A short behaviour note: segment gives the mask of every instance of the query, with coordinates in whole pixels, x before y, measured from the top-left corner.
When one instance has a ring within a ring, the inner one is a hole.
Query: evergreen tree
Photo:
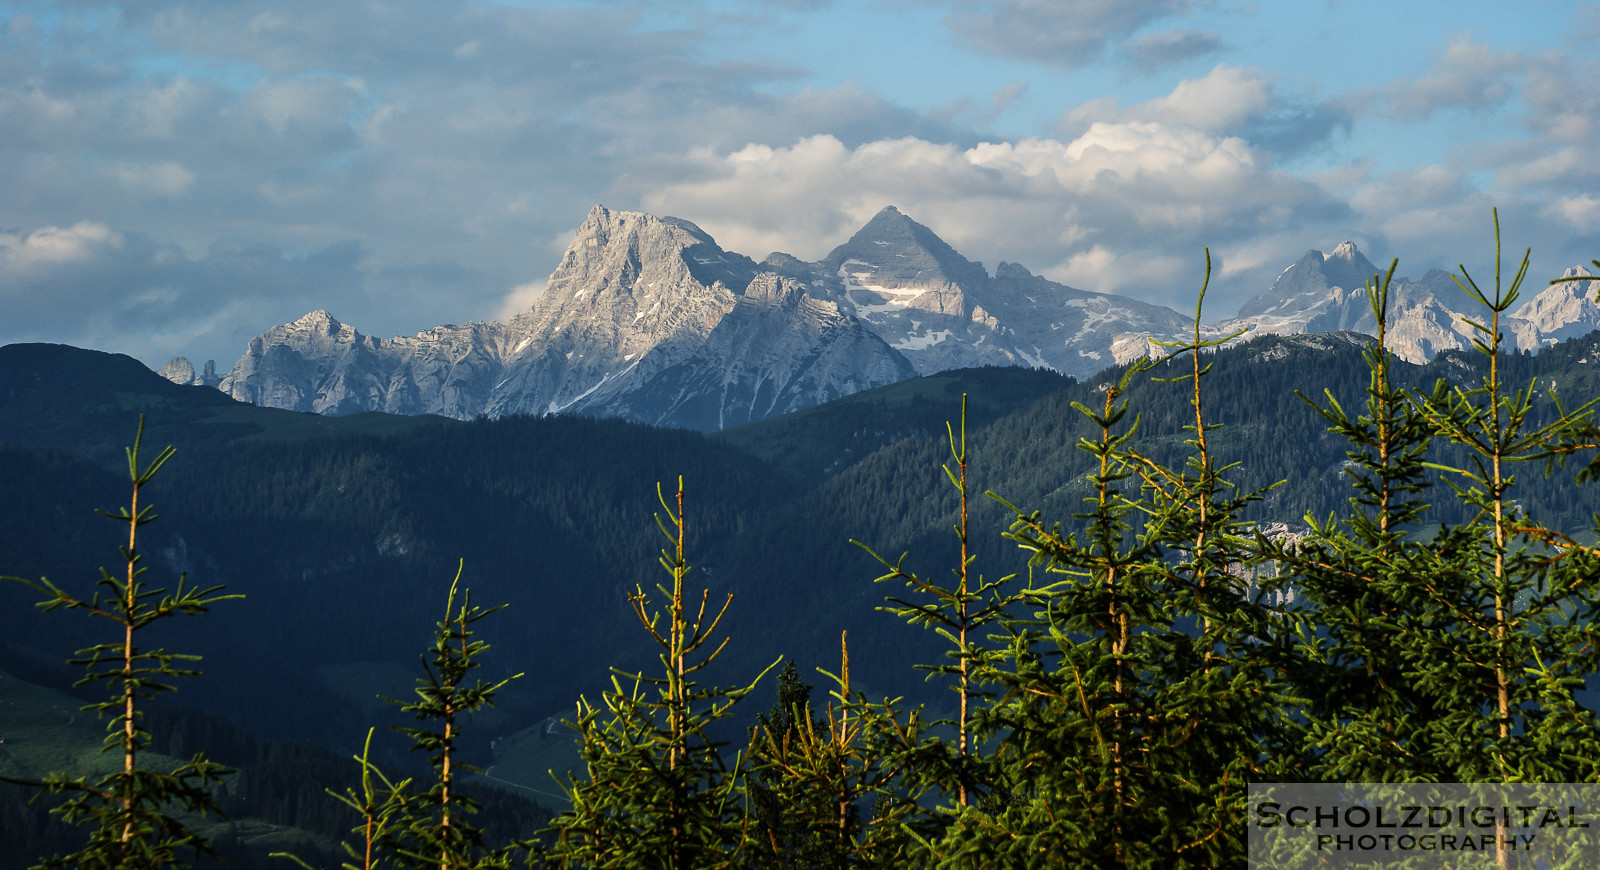
[[[841,664],[838,676],[822,671],[838,685],[821,715],[813,715],[809,705],[810,689],[789,666],[780,676],[779,704],[769,713],[758,715],[759,725],[752,735],[751,770],[745,781],[751,804],[752,842],[742,866],[757,868],[833,868],[898,866],[907,860],[911,841],[904,826],[920,814],[918,783],[903,777],[897,760],[921,746],[921,720],[915,711],[902,720],[893,702],[870,703],[850,690],[848,645],[841,634]]]
[[[974,766],[971,723],[974,701],[985,697],[978,674],[993,651],[980,635],[984,627],[1000,620],[1022,597],[1005,589],[1017,577],[1014,573],[989,582],[971,570],[976,558],[970,551],[968,487],[967,396],[963,394],[959,434],[946,422],[948,446],[953,465],[940,466],[958,495],[958,519],[953,528],[960,546],[958,563],[951,570],[954,581],[943,585],[934,578],[919,575],[905,567],[906,553],[892,564],[865,544],[854,541],[888,570],[874,582],[901,582],[911,597],[888,596],[888,605],[878,608],[919,627],[931,629],[950,644],[946,663],[917,665],[929,680],[945,676],[957,698],[956,717],[929,722],[932,728],[948,727],[956,735],[953,743],[931,734],[914,746],[903,746],[896,760],[916,781],[910,786],[918,792],[933,790],[954,802],[951,813],[959,814],[976,800],[986,787]]]
[[[1423,498],[1430,487],[1427,460],[1434,433],[1407,392],[1395,383],[1386,325],[1395,260],[1386,274],[1366,283],[1366,296],[1377,327],[1376,342],[1364,351],[1370,379],[1362,414],[1352,417],[1330,391],[1324,391],[1325,406],[1311,405],[1349,445],[1345,475],[1352,490],[1350,512],[1343,520],[1306,518],[1312,533],[1297,543],[1263,541],[1264,548],[1292,577],[1308,627],[1303,633],[1302,664],[1295,670],[1302,693],[1312,701],[1306,712],[1306,739],[1311,777],[1331,781],[1396,782],[1452,776],[1434,765],[1422,725],[1443,715],[1438,699],[1422,691],[1417,679],[1419,649],[1414,637],[1426,620],[1427,601],[1417,577],[1438,574],[1435,552],[1413,535],[1429,506]]]
[[[1008,536],[1029,553],[1033,572],[1063,579],[1029,588],[1030,616],[1005,620],[1007,654],[990,660],[981,677],[1006,689],[980,716],[980,734],[998,747],[986,760],[995,799],[959,818],[935,849],[944,866],[1213,867],[1242,865],[1244,786],[1265,773],[1271,754],[1284,743],[1281,655],[1284,618],[1267,604],[1272,590],[1249,585],[1254,561],[1241,511],[1260,493],[1236,493],[1206,438],[1217,428],[1204,414],[1201,352],[1227,339],[1202,340],[1197,306],[1195,335],[1165,360],[1187,361],[1190,373],[1170,380],[1190,383],[1190,457],[1176,470],[1130,449],[1138,424],[1123,426],[1128,407],[1123,395],[1145,366],[1132,367],[1106,389],[1100,409],[1074,405],[1097,432],[1077,445],[1094,459],[1086,510],[1073,515],[1083,526],[1069,533],[1007,503],[1016,519]],[[1124,489],[1130,481],[1140,488],[1136,498]]]
[[[116,575],[101,568],[100,591],[85,599],[72,594],[46,579],[3,578],[23,583],[48,596],[37,605],[44,610],[79,611],[109,620],[120,632],[120,640],[81,649],[69,663],[84,666],[89,672],[76,686],[102,682],[111,686],[111,698],[81,708],[110,718],[101,753],[121,755],[120,768],[95,781],[56,773],[33,785],[44,795],[63,795],[65,800],[51,811],[66,822],[90,827],[88,843],[80,850],[40,861],[38,868],[151,868],[185,866],[181,852],[216,854],[181,816],[189,814],[221,814],[212,790],[230,770],[198,753],[169,771],[141,766],[140,755],[148,749],[152,737],[143,724],[146,702],[176,688],[169,680],[201,673],[188,665],[200,656],[140,647],[145,630],[167,618],[202,614],[219,601],[244,597],[219,594],[223,587],[197,588],[188,585],[184,574],[172,591],[151,587],[141,580],[146,571],[138,547],[138,530],[157,518],[151,506],[139,503],[143,489],[175,452],[170,446],[142,466],[140,452],[145,422],[141,416],[134,444],[125,450],[132,489],[130,505],[102,515],[127,524],[127,543],[121,550],[126,569]]]
[[[483,771],[458,759],[464,717],[494,703],[494,694],[522,673],[494,683],[469,678],[490,645],[474,637],[473,625],[507,605],[484,608],[470,605],[470,590],[461,590],[457,607],[460,566],[447,596],[445,618],[436,624],[433,646],[422,657],[424,676],[418,678],[414,701],[391,701],[426,725],[395,729],[413,739],[413,749],[431,753],[429,763],[435,773],[428,791],[404,803],[407,825],[395,831],[396,856],[402,866],[448,870],[510,866],[510,848],[490,849],[485,846],[482,830],[469,819],[481,808],[478,802],[455,788],[460,773]]]
[[[734,866],[745,848],[750,823],[738,800],[744,754],[736,753],[730,765],[721,751],[727,743],[710,732],[778,661],[774,661],[747,687],[731,689],[702,686],[696,677],[725,648],[729,638],[718,639],[717,630],[733,596],[708,613],[710,591],[704,589],[695,603],[684,584],[690,569],[685,553],[684,486],[680,477],[673,507],[658,486],[658,497],[667,518],[657,515],[657,525],[673,546],[663,551],[659,562],[672,578],[670,587],[658,583],[657,590],[666,600],[663,612],[641,586],[628,596],[632,610],[660,649],[661,676],[616,672],[599,708],[580,698],[576,720],[568,723],[577,733],[586,777],[571,776],[564,788],[573,806],[553,819],[546,860],[560,867],[626,868],[657,867],[678,870]]]
[[[1500,373],[1504,347],[1501,319],[1517,300],[1528,268],[1527,252],[1510,284],[1502,285],[1499,225],[1495,215],[1496,261],[1493,295],[1480,288],[1463,266],[1456,281],[1489,315],[1482,323],[1468,321],[1478,334],[1473,345],[1487,360],[1487,373],[1477,388],[1465,389],[1440,382],[1429,396],[1419,397],[1418,409],[1437,437],[1464,446],[1469,460],[1461,467],[1443,469],[1455,496],[1470,512],[1467,523],[1441,529],[1432,544],[1439,573],[1421,578],[1432,624],[1416,634],[1423,660],[1420,674],[1427,691],[1438,698],[1445,714],[1426,725],[1439,764],[1461,781],[1587,782],[1596,775],[1600,749],[1595,712],[1580,705],[1573,694],[1600,666],[1600,627],[1592,622],[1600,597],[1592,582],[1600,566],[1597,553],[1542,525],[1515,502],[1516,468],[1531,462],[1549,464],[1589,425],[1598,399],[1568,411],[1554,395],[1557,417],[1543,426],[1532,423],[1537,384],[1510,392]]]
[[[1516,503],[1516,467],[1543,462],[1546,474],[1566,456],[1593,449],[1593,401],[1569,411],[1553,393],[1549,409],[1538,409],[1536,384],[1511,393],[1506,387],[1502,316],[1516,301],[1529,264],[1527,254],[1508,286],[1502,283],[1498,220],[1496,216],[1496,273],[1492,294],[1480,287],[1463,266],[1456,281],[1489,315],[1482,322],[1470,321],[1485,374],[1476,387],[1457,387],[1441,379],[1427,395],[1400,390],[1391,379],[1386,327],[1390,274],[1368,285],[1368,298],[1379,327],[1378,340],[1367,356],[1371,375],[1364,415],[1352,418],[1329,393],[1320,413],[1351,445],[1347,475],[1355,492],[1350,513],[1342,522],[1311,520],[1312,535],[1297,548],[1279,548],[1272,556],[1291,571],[1308,621],[1300,673],[1306,695],[1319,699],[1307,711],[1311,777],[1331,782],[1592,782],[1600,749],[1595,713],[1576,697],[1600,664],[1600,635],[1592,620],[1600,601],[1591,583],[1600,568],[1597,551],[1545,526]],[[1429,471],[1442,472],[1465,520],[1437,526],[1430,538],[1416,535],[1426,512]]]
[[[394,729],[412,738],[414,750],[430,752],[429,764],[434,774],[427,792],[413,792],[410,778],[395,783],[369,759],[373,731],[369,730],[362,754],[354,758],[361,770],[360,791],[327,792],[360,815],[356,842],[340,843],[348,859],[341,866],[349,870],[375,870],[388,862],[391,866],[445,870],[470,870],[511,866],[514,851],[525,843],[490,849],[472,818],[481,808],[478,801],[458,791],[460,773],[483,771],[458,759],[463,722],[468,715],[494,703],[494,694],[522,673],[494,683],[469,679],[490,645],[474,638],[473,625],[507,605],[484,608],[470,605],[470,591],[460,588],[461,563],[447,595],[445,618],[436,624],[433,645],[422,657],[424,675],[417,680],[414,701],[388,700],[427,725]],[[290,853],[273,853],[311,870],[311,864]]]
[[[360,816],[360,823],[352,831],[360,838],[354,843],[345,840],[340,845],[348,859],[340,864],[342,870],[377,870],[382,866],[387,847],[398,840],[406,822],[407,811],[414,799],[409,790],[411,779],[395,782],[385,775],[371,760],[371,745],[374,729],[369,729],[361,755],[353,757],[361,769],[360,789],[348,788],[342,793],[328,792]],[[291,853],[272,853],[272,857],[284,858],[295,862],[307,870],[315,870],[314,866]]]
[[[793,775],[791,758],[797,755],[801,732],[813,730],[813,713],[810,702],[812,685],[802,681],[793,659],[788,660],[776,678],[777,699],[769,711],[757,714],[757,726],[751,731],[751,768],[746,778],[753,843],[745,866],[783,868],[822,866],[824,849],[813,821],[826,797]]]

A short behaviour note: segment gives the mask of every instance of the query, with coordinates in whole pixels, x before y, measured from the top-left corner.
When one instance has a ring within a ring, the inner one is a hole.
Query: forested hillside
[[[1095,455],[1081,446],[1104,436],[1099,423],[1073,406],[1100,409],[1109,393],[1132,408],[1120,430],[1140,421],[1130,448],[1155,465],[1180,469],[1195,447],[1187,356],[1128,378],[1118,369],[1081,384],[1046,372],[980,368],[913,380],[713,436],[571,417],[458,421],[366,415],[334,419],[235,405],[208,389],[173,386],[124,358],[52,346],[0,347],[0,474],[7,483],[0,524],[0,571],[87,587],[99,566],[115,561],[115,529],[93,512],[126,499],[118,452],[145,413],[149,442],[174,443],[179,453],[147,490],[160,515],[141,547],[158,576],[178,573],[246,596],[162,635],[162,643],[205,653],[205,677],[186,681],[158,729],[162,745],[200,743],[232,765],[264,764],[275,751],[304,759],[279,766],[334,767],[315,752],[347,758],[370,726],[397,720],[373,695],[404,693],[459,559],[476,601],[510,604],[481,630],[494,649],[484,672],[496,678],[524,672],[474,724],[462,758],[489,767],[534,724],[569,715],[577,696],[596,698],[612,667],[649,670],[657,653],[629,605],[628,592],[659,583],[656,484],[684,477],[693,586],[735,595],[722,628],[732,640],[705,678],[719,684],[744,683],[781,655],[799,663],[802,675],[837,666],[840,631],[848,631],[855,691],[931,703],[930,716],[947,715],[955,701],[947,686],[923,683],[911,666],[941,660],[944,641],[876,609],[896,590],[871,581],[884,570],[855,540],[922,576],[944,578],[958,559],[959,498],[939,468],[951,461],[944,423],[957,420],[968,393],[967,474],[974,576],[1029,575],[1029,553],[1002,535],[1017,518],[983,493],[986,489],[1071,531],[1091,518],[1072,518],[1096,492]],[[1305,400],[1360,409],[1373,380],[1364,336],[1269,337],[1203,353],[1209,459],[1240,492],[1269,489],[1261,499],[1229,508],[1238,523],[1282,523],[1304,532],[1304,517],[1348,514],[1350,447]],[[62,689],[63,675],[42,665],[96,641],[93,625],[36,611],[31,591],[11,583],[0,589],[0,625],[10,640],[0,670]],[[1495,371],[1509,389],[1533,386],[1533,427],[1556,418],[1551,393],[1576,403],[1600,393],[1600,332],[1535,354],[1500,354]],[[1574,483],[1574,468],[1516,467],[1514,503],[1557,531],[1585,535],[1594,498]],[[1489,372],[1481,354],[1445,354],[1426,367],[1391,362],[1394,385],[1424,394],[1437,382],[1469,390]],[[1479,509],[1454,497],[1433,469],[1417,493],[1433,507],[1403,521],[1415,531],[1474,522]],[[332,835],[304,782],[305,807],[276,814],[234,802],[229,811]],[[770,680],[721,729],[734,736],[774,697]],[[1467,468],[1467,454],[1439,439],[1432,462]],[[385,763],[407,765],[402,741],[379,739]],[[327,749],[287,749],[261,740],[308,740]],[[548,780],[515,784],[555,792]]]

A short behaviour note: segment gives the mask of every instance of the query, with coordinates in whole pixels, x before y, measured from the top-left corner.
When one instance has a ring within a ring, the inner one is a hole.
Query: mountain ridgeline
[[[884,208],[846,242],[815,263],[777,252],[759,263],[721,247],[688,220],[593,207],[532,307],[510,321],[438,326],[410,337],[376,338],[319,310],[263,333],[224,376],[175,358],[161,372],[175,382],[215,386],[236,399],[268,407],[335,415],[374,411],[454,417],[574,413],[711,432],[772,417],[919,375],[982,365],[1040,367],[1082,379],[1157,351],[1152,342],[1180,339],[1193,328],[1187,315],[1122,296],[1077,290],[1002,261],[993,274],[893,207]],[[1379,269],[1347,241],[1328,254],[1310,250],[1234,318],[1205,326],[1211,337],[1249,326],[1252,336],[1375,329],[1361,288]],[[1471,328],[1461,319],[1471,306],[1447,273],[1434,269],[1418,281],[1398,280],[1389,327],[1392,349],[1407,362],[1425,363],[1440,351],[1469,348]],[[1508,331],[1516,347],[1532,350],[1600,327],[1595,283],[1552,285],[1511,314]]]

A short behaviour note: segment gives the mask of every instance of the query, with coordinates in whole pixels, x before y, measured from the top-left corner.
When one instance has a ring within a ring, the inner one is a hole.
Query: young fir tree
[[[982,674],[1006,689],[980,717],[980,734],[999,746],[990,757],[990,776],[1007,798],[961,818],[938,846],[946,866],[1211,867],[1243,865],[1242,823],[1245,786],[1264,772],[1266,756],[1282,743],[1281,649],[1284,620],[1247,581],[1252,561],[1241,511],[1258,493],[1235,493],[1215,459],[1207,437],[1218,428],[1204,417],[1201,351],[1229,339],[1202,339],[1197,305],[1195,336],[1167,360],[1188,361],[1190,373],[1172,380],[1190,383],[1192,454],[1183,469],[1166,468],[1130,449],[1138,424],[1124,425],[1128,408],[1122,394],[1144,367],[1134,367],[1106,390],[1101,409],[1076,406],[1099,433],[1078,444],[1096,460],[1080,530],[1069,533],[1019,509],[1009,536],[1030,554],[1032,568],[1064,579],[1030,590],[1032,616],[1006,620],[1010,651]]]
[[[139,529],[157,518],[150,505],[141,504],[142,490],[175,452],[170,445],[143,466],[140,455],[145,420],[141,417],[134,444],[126,450],[132,494],[129,506],[102,514],[127,525],[127,544],[121,548],[125,569],[117,574],[101,569],[100,590],[87,598],[77,597],[46,579],[4,578],[24,583],[47,596],[38,606],[45,610],[78,611],[110,621],[120,639],[81,650],[69,663],[84,666],[89,672],[76,686],[102,682],[111,686],[110,698],[81,708],[110,718],[101,753],[121,755],[120,768],[96,781],[56,774],[31,785],[65,800],[51,811],[67,822],[90,827],[88,844],[74,853],[43,859],[38,868],[152,868],[186,866],[182,852],[215,854],[205,840],[188,827],[184,815],[221,813],[211,790],[231,771],[200,753],[173,768],[152,769],[141,765],[140,757],[150,744],[150,735],[142,724],[146,702],[176,688],[170,680],[201,673],[188,665],[201,657],[140,645],[150,627],[171,617],[199,615],[220,601],[244,597],[220,594],[222,587],[194,588],[182,574],[172,592],[146,585],[138,544]]]
[[[603,710],[581,698],[576,720],[567,724],[576,731],[587,774],[562,785],[573,806],[553,819],[543,859],[559,867],[625,868],[656,867],[677,870],[735,866],[747,844],[749,821],[738,800],[744,755],[737,752],[730,765],[721,751],[727,743],[709,733],[714,724],[730,716],[732,706],[747,695],[777,660],[745,688],[730,689],[702,686],[696,677],[726,647],[727,637],[718,640],[717,630],[733,596],[729,595],[714,612],[708,612],[709,589],[694,602],[685,585],[690,568],[685,553],[684,487],[680,477],[674,507],[657,488],[666,519],[657,514],[657,525],[673,545],[659,560],[672,579],[670,587],[658,584],[657,591],[666,599],[664,613],[641,587],[628,596],[633,611],[660,649],[661,676],[615,672],[612,691],[603,694]],[[633,682],[625,689],[621,677]]]
[[[971,570],[976,557],[969,553],[968,453],[966,424],[967,398],[963,393],[959,434],[947,423],[947,436],[953,464],[941,467],[958,495],[958,518],[954,528],[960,548],[958,564],[950,570],[955,580],[942,584],[934,578],[921,576],[904,568],[906,554],[892,564],[863,543],[853,540],[888,570],[874,582],[902,582],[912,597],[888,597],[889,606],[878,608],[920,627],[932,629],[950,644],[945,663],[918,666],[930,680],[945,676],[957,697],[956,718],[928,723],[931,728],[947,728],[955,733],[954,742],[930,734],[895,751],[894,765],[905,768],[909,787],[920,793],[931,789],[953,803],[943,811],[957,816],[978,799],[987,787],[974,764],[971,719],[977,702],[986,696],[977,675],[992,650],[981,635],[984,627],[1000,620],[1010,607],[1022,600],[1022,595],[1005,591],[1017,575],[1013,574],[988,582]],[[924,841],[941,825],[925,818],[918,837]]]
[[[1395,384],[1387,321],[1396,262],[1366,285],[1367,300],[1377,328],[1376,341],[1364,351],[1370,375],[1361,415],[1352,416],[1329,390],[1324,392],[1325,405],[1311,405],[1349,445],[1345,474],[1353,491],[1350,513],[1341,520],[1306,517],[1311,533],[1293,546],[1262,540],[1263,550],[1289,574],[1306,621],[1296,683],[1309,702],[1305,714],[1308,777],[1324,781],[1399,782],[1451,776],[1437,767],[1421,726],[1442,716],[1439,699],[1422,691],[1416,676],[1423,664],[1415,635],[1424,629],[1427,609],[1423,586],[1413,578],[1438,575],[1436,553],[1413,535],[1429,506],[1423,499],[1429,486],[1428,449],[1435,435],[1408,394]]]
[[[490,645],[475,638],[474,624],[507,605],[483,608],[470,604],[470,591],[459,588],[462,564],[450,586],[444,619],[436,624],[433,645],[422,657],[424,676],[418,678],[413,701],[384,698],[426,724],[422,727],[394,729],[413,739],[413,749],[431,753],[429,762],[434,774],[427,792],[412,792],[410,778],[395,783],[370,760],[372,730],[357,761],[361,771],[360,791],[328,792],[361,816],[354,831],[359,840],[340,844],[349,859],[340,865],[348,870],[375,870],[383,866],[461,870],[510,866],[520,843],[498,848],[486,847],[482,830],[471,822],[480,807],[477,801],[461,793],[456,786],[461,772],[483,772],[459,760],[459,747],[466,716],[493,704],[496,693],[522,673],[491,684],[471,677]],[[310,864],[289,853],[272,853],[310,870]]]
[[[1600,666],[1600,629],[1592,618],[1600,607],[1600,593],[1592,581],[1600,572],[1600,554],[1541,524],[1515,501],[1516,468],[1543,462],[1548,473],[1554,458],[1567,456],[1591,422],[1597,399],[1569,411],[1552,391],[1553,420],[1536,425],[1537,384],[1512,391],[1500,373],[1504,347],[1501,318],[1515,303],[1528,268],[1527,252],[1510,284],[1502,284],[1499,225],[1495,215],[1496,261],[1493,294],[1481,289],[1463,266],[1456,282],[1488,313],[1483,323],[1468,321],[1478,334],[1473,343],[1487,369],[1478,387],[1467,389],[1439,381],[1430,395],[1418,398],[1418,410],[1437,437],[1461,446],[1467,457],[1460,467],[1440,466],[1457,499],[1471,511],[1465,523],[1440,529],[1430,546],[1438,572],[1417,577],[1426,609],[1414,637],[1420,656],[1417,677],[1425,692],[1436,699],[1442,715],[1422,725],[1435,766],[1461,782],[1584,782],[1600,773],[1600,721],[1574,695]]]
[[[898,866],[907,862],[910,842],[903,825],[921,812],[911,785],[902,779],[892,761],[904,749],[920,746],[920,720],[914,712],[903,723],[892,702],[868,703],[850,691],[848,647],[842,634],[840,675],[825,674],[838,685],[820,717],[809,708],[810,685],[801,683],[791,664],[780,674],[778,703],[770,713],[760,715],[752,736],[751,762],[745,785],[751,802],[751,841],[742,865],[753,868],[833,868]]]
[[[414,701],[392,701],[425,725],[395,729],[413,739],[413,749],[431,753],[429,762],[435,774],[428,791],[404,803],[407,825],[395,831],[394,849],[400,866],[446,870],[511,866],[511,847],[490,849],[485,846],[482,831],[469,818],[479,810],[478,802],[455,788],[460,773],[482,771],[459,760],[459,748],[465,717],[493,703],[495,694],[522,673],[493,683],[471,677],[490,645],[474,637],[474,625],[507,605],[484,608],[470,605],[470,590],[460,590],[459,608],[457,600],[461,567],[448,592],[445,618],[436,624],[433,646],[422,657],[424,676],[418,678]]]
[[[811,727],[814,715],[810,703],[812,685],[801,680],[793,659],[788,660],[776,678],[777,699],[769,711],[757,714],[757,724],[751,731],[750,767],[745,782],[750,811],[752,845],[744,865],[754,867],[791,868],[821,864],[824,847],[814,821],[826,799],[818,796],[808,783],[794,782],[789,770],[801,729]]]
[[[1377,344],[1367,353],[1371,377],[1364,416],[1353,418],[1330,395],[1321,413],[1352,446],[1347,472],[1355,490],[1352,513],[1341,523],[1312,521],[1312,535],[1301,547],[1272,554],[1291,571],[1313,632],[1305,633],[1303,678],[1306,694],[1319,700],[1307,710],[1310,777],[1330,781],[1405,782],[1592,782],[1600,752],[1596,716],[1576,696],[1600,663],[1600,636],[1592,621],[1600,600],[1591,582],[1600,570],[1597,552],[1529,517],[1514,500],[1516,466],[1543,461],[1547,475],[1556,461],[1598,446],[1591,437],[1593,401],[1569,412],[1552,392],[1550,408],[1538,409],[1536,384],[1511,393],[1503,382],[1501,317],[1515,304],[1528,266],[1527,253],[1509,286],[1502,283],[1497,214],[1494,294],[1481,289],[1463,266],[1456,282],[1489,314],[1483,323],[1468,320],[1486,373],[1475,389],[1440,381],[1429,395],[1409,394],[1393,386],[1385,337],[1390,274],[1368,286],[1368,298],[1379,327]],[[1468,511],[1466,522],[1436,528],[1430,540],[1416,535],[1429,507],[1421,499],[1436,470]],[[1455,465],[1440,462],[1444,444],[1454,445]],[[1508,867],[1512,856],[1501,852],[1497,863]]]
[[[1030,565],[1048,577],[1064,573],[1075,577],[1026,591],[1031,616],[1004,619],[1004,656],[985,664],[984,677],[1004,690],[977,713],[977,733],[999,744],[993,755],[980,760],[992,789],[990,799],[955,821],[935,851],[946,866],[980,866],[988,860],[1015,866],[1107,864],[1129,866],[1125,806],[1136,802],[1136,784],[1129,781],[1127,752],[1131,755],[1136,672],[1129,644],[1134,626],[1146,623],[1150,602],[1132,578],[1157,555],[1151,547],[1124,548],[1133,503],[1123,497],[1118,483],[1130,477],[1124,449],[1137,425],[1115,432],[1128,410],[1122,392],[1145,367],[1137,364],[1106,390],[1103,410],[1096,412],[1074,402],[1074,407],[1100,428],[1100,438],[1078,444],[1098,460],[1089,477],[1092,511],[1073,515],[1087,524],[1081,533],[1063,534],[1059,524],[1046,529],[1037,513],[1025,513],[1000,499],[1018,518],[1008,535],[1031,553]],[[1112,837],[1094,829],[1094,818],[1110,823]],[[1104,852],[1085,848],[1086,844],[1104,845]]]
[[[409,790],[411,779],[394,782],[371,761],[371,746],[374,729],[369,729],[361,755],[353,757],[361,769],[359,792],[354,786],[342,793],[328,792],[359,815],[361,820],[352,831],[358,838],[354,843],[347,841],[340,844],[348,859],[340,864],[342,870],[377,870],[384,865],[387,845],[397,841],[406,823],[407,810],[413,798]],[[288,859],[309,870],[316,870],[313,866],[292,853],[271,853],[271,857]]]

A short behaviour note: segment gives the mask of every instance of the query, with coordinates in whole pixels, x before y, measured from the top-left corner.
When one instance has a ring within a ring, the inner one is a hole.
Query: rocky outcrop
[[[1512,330],[1520,347],[1534,350],[1564,340],[1584,335],[1600,327],[1600,279],[1553,283],[1512,312],[1515,320]],[[1581,266],[1567,269],[1563,278],[1594,278],[1590,270]]]
[[[219,388],[238,400],[265,406],[328,414],[344,414],[373,411],[403,414],[433,414],[469,419],[484,411],[500,371],[506,328],[496,323],[439,326],[410,337],[381,339],[363,334],[321,309],[251,340],[244,355],[221,382]]]
[[[215,360],[207,360],[201,372],[197,373],[189,359],[180,356],[169,360],[157,373],[168,380],[181,385],[217,387],[223,378],[217,374]]]

